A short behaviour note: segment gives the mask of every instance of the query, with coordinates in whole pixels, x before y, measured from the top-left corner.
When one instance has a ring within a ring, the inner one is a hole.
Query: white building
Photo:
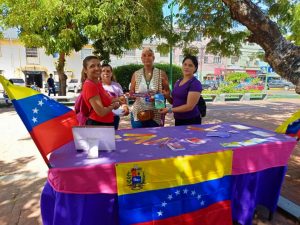
[[[58,56],[57,54],[51,55],[46,55],[44,48],[27,48],[16,38],[5,38],[0,41],[0,74],[4,75],[7,79],[12,78],[20,78],[24,79],[27,85],[35,83],[40,87],[42,87],[50,73],[54,74],[54,79],[58,81],[55,65]],[[91,46],[85,46],[81,51],[72,53],[66,57],[65,67],[65,71],[69,79],[74,78],[80,78],[82,67],[82,61],[86,56],[91,55],[93,50]],[[141,56],[142,48],[133,50],[126,51],[122,57],[111,56],[111,66],[116,67],[122,65],[130,64],[135,63],[133,64],[141,63]],[[145,42],[145,46],[151,47],[155,51],[156,63],[169,63],[169,55],[162,55],[156,51],[156,45]]]
[[[50,73],[54,74],[54,79],[58,81],[55,65],[58,55],[46,55],[44,48],[27,48],[18,40],[16,36],[9,35],[0,41],[0,73],[4,75],[7,78],[23,78],[28,86],[29,85],[34,83],[42,88]],[[199,47],[199,66],[198,70],[201,77],[206,77],[209,75],[213,77],[219,76],[231,68],[232,65],[237,66],[242,66],[244,71],[255,74],[259,69],[259,65],[250,64],[244,60],[242,55],[238,60],[238,63],[231,64],[233,57],[231,59],[223,58],[205,53],[205,47],[206,43],[198,41],[195,45]],[[65,68],[65,72],[70,80],[72,78],[76,78],[80,79],[82,67],[82,61],[87,55],[92,55],[93,47],[89,45],[84,47],[81,51],[72,53],[66,57]],[[122,65],[141,63],[141,56],[142,48],[126,51],[121,57],[111,56],[111,63],[112,67],[116,67]],[[160,54],[156,49],[158,42],[154,38],[154,41],[147,40],[143,43],[143,47],[149,47],[155,52],[155,63],[170,63],[170,59],[169,54]],[[180,48],[174,48],[172,63],[180,66],[183,58],[182,52]],[[260,48],[251,46],[249,53],[247,48],[242,48],[242,53],[253,54],[254,52],[259,50]]]

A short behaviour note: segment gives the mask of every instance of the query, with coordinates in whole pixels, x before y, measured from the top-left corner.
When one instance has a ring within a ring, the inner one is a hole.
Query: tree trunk
[[[296,85],[296,93],[300,94],[300,47],[293,44],[285,39],[281,33],[276,23],[275,23],[265,16],[259,7],[254,4],[251,0],[222,0],[229,8],[231,15],[233,19],[238,21],[245,26],[252,32],[249,38],[249,42],[253,42],[258,44],[264,49],[265,53],[265,59],[274,70],[277,73],[282,77]]]
[[[59,57],[56,68],[59,78],[60,87],[58,91],[59,96],[66,96],[66,83],[67,77],[64,71],[65,61],[65,54],[64,52],[60,52],[59,55]]]

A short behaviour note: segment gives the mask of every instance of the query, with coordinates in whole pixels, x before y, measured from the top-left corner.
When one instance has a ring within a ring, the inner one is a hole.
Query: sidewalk
[[[0,183],[1,187],[0,198],[0,225],[41,225],[39,200],[42,189],[47,176],[47,168],[43,160],[21,121],[15,112],[13,108],[0,108],[0,156]],[[208,103],[208,116],[204,119],[203,123],[234,122],[238,122],[273,130],[283,121],[300,108],[300,101],[297,99],[289,99],[283,100],[278,99],[274,100],[243,102]],[[282,190],[282,195],[300,205],[300,145],[298,144],[289,163],[289,167]],[[253,224],[262,225],[289,225],[296,224],[296,220],[279,210],[275,214],[272,221],[267,221],[268,213],[264,211],[259,211],[257,217],[253,219]],[[121,121],[120,128],[126,128],[130,127],[129,118],[125,118]],[[169,114],[166,119],[166,126],[174,126],[173,117]]]

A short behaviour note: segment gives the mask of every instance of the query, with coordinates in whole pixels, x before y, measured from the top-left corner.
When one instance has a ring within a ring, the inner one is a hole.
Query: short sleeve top
[[[179,85],[182,79],[176,81],[172,93],[173,103],[173,107],[175,107],[183,105],[187,103],[187,99],[189,91],[190,92],[200,92],[202,91],[202,87],[201,82],[194,77],[182,85]],[[197,103],[194,108],[190,111],[185,112],[177,113],[174,112],[174,118],[177,119],[187,119],[194,118],[200,115],[199,108],[198,110]]]
[[[119,97],[123,95],[123,90],[120,84],[116,82],[112,81],[111,84],[112,85],[107,85],[103,83],[102,82],[103,87],[105,90],[106,91],[107,91],[110,96],[115,97]]]
[[[82,94],[85,102],[88,106],[90,108],[92,108],[91,104],[90,105],[89,99],[97,95],[99,95],[100,98],[104,107],[109,107],[107,106],[111,105],[112,99],[109,95],[104,89],[101,82],[95,83],[92,81],[88,80],[84,82]],[[113,114],[114,113],[110,112],[104,116],[100,116],[92,109],[89,118],[96,121],[101,122],[108,123],[112,123],[113,121]]]

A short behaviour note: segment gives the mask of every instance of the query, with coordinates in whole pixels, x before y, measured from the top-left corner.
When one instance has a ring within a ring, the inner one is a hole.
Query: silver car
[[[25,86],[25,82],[24,79],[20,78],[10,78],[9,81],[14,84],[20,86]]]
[[[73,91],[75,93],[79,92],[81,89],[81,82],[77,79],[71,79],[67,84],[67,91],[70,92],[68,91]]]
[[[272,79],[274,80],[270,80],[267,84],[267,87],[268,89],[273,88],[284,88],[284,90],[288,90],[296,88],[294,87],[296,86],[292,83],[288,81],[280,79],[279,80],[275,79]]]

